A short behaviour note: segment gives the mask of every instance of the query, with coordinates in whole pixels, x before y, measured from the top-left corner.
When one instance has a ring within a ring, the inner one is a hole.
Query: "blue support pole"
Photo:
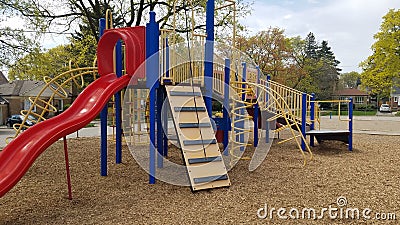
[[[155,113],[156,103],[156,89],[157,88],[153,87],[150,89],[149,100],[149,106],[150,114],[149,118],[150,122],[149,137],[150,135],[150,144],[149,161],[150,159],[149,166],[149,181],[150,185],[155,183],[156,163],[156,141],[155,134],[156,136],[155,129],[156,131],[155,123],[156,117]]]
[[[353,147],[352,145],[353,141],[353,100],[352,98],[348,99],[350,100],[349,105],[349,139],[348,150],[351,151],[352,151]]]
[[[122,117],[121,112],[122,114],[121,103],[121,93],[119,90],[115,95],[114,97],[115,101],[115,108],[116,130],[116,163],[118,164],[122,162]],[[116,59],[116,73],[117,77],[121,77],[122,75],[123,66],[122,47],[121,41],[118,41],[116,45],[116,51],[115,49]]]
[[[223,111],[223,116],[225,125],[223,133],[224,135],[223,143],[224,149],[224,155],[229,155],[228,147],[229,141],[229,131],[231,126],[229,118],[229,113],[230,109],[229,100],[230,72],[230,59],[225,59],[224,76],[224,92]]]
[[[305,140],[306,136],[306,129],[307,111],[307,97],[306,93],[303,93],[302,96],[302,115],[301,128],[301,132]],[[304,140],[302,138],[301,143],[301,147],[304,152],[306,149],[306,144]]]
[[[269,126],[270,124],[267,118],[265,118],[266,135],[266,138],[265,143],[269,143],[270,135],[269,137],[269,133],[270,127]],[[270,75],[267,75],[267,83],[266,81],[267,89],[268,91],[266,91],[265,96],[265,100],[268,105],[269,103],[268,104],[269,99],[269,91],[268,93],[270,87],[269,82],[271,78]]]
[[[156,127],[157,133],[157,149],[158,153],[157,156],[158,168],[162,168],[163,167],[164,143],[163,136],[164,138],[163,125],[163,121],[161,120],[164,95],[162,88],[158,88],[157,91],[157,101],[156,99],[157,105],[156,113],[157,129]]]
[[[159,86],[159,47],[159,25],[155,19],[155,12],[151,11],[150,14],[150,20],[146,27],[146,87],[150,89],[149,98],[150,118],[150,125],[149,134],[150,138],[149,161],[149,184],[155,184],[156,162],[156,151],[155,147],[156,145],[155,132],[156,114],[155,116],[156,100],[156,91]]]
[[[167,94],[165,89],[163,89],[164,93],[164,102],[166,105],[165,107],[164,105],[164,110],[161,112],[163,113],[162,117],[164,118],[163,123],[163,148],[163,156],[166,157],[168,156],[168,113],[169,105],[168,101],[165,101]]]
[[[212,81],[213,77],[213,65],[214,43],[214,18],[215,4],[214,0],[207,0],[206,7],[206,33],[205,54],[204,76],[205,94],[204,99],[206,108],[208,112],[209,117],[212,118],[212,99],[213,85]]]
[[[108,104],[106,104],[102,110],[100,114],[101,124],[101,140],[100,161],[100,172],[101,176],[107,176],[107,124],[108,108]],[[105,28],[106,26],[106,22],[105,18],[101,18],[99,21],[99,37],[101,37],[104,33]]]
[[[258,115],[259,107],[257,102],[254,106],[254,131],[253,129],[254,137],[253,136],[254,140],[253,146],[256,147],[258,146],[258,118],[259,120]]]
[[[315,101],[314,103],[315,99],[315,95],[314,93],[310,94],[312,95],[311,99],[310,108],[310,119],[311,121],[310,130],[314,130],[315,128]],[[310,146],[314,147],[314,136],[312,135],[310,135]]]

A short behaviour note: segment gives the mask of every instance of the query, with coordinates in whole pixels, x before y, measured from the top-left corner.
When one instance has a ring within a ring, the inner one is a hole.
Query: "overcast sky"
[[[278,27],[285,30],[285,35],[289,37],[300,36],[304,39],[309,32],[313,32],[316,37],[317,41],[327,40],[337,58],[342,63],[338,66],[345,72],[355,71],[362,72],[358,66],[360,62],[364,60],[372,53],[370,47],[374,42],[373,35],[378,32],[383,16],[392,8],[399,9],[400,5],[400,0],[255,0],[252,9],[252,14],[244,19],[240,19],[241,24],[245,24],[252,33],[256,33],[257,31],[266,30],[270,27]],[[50,48],[68,42],[66,36],[62,35],[48,35],[42,40],[44,48]],[[22,21],[10,20],[2,23],[22,24]],[[244,0],[251,2],[252,0]]]
[[[251,32],[255,32],[268,29],[270,27],[278,27],[284,29],[287,37],[299,36],[305,38],[309,32],[313,32],[319,42],[323,40],[327,40],[338,60],[341,61],[340,67],[346,72],[354,71],[361,72],[358,64],[372,54],[370,47],[374,42],[373,35],[378,32],[383,16],[392,8],[398,9],[400,6],[400,0],[255,0],[252,9],[252,14],[240,22],[248,27]]]

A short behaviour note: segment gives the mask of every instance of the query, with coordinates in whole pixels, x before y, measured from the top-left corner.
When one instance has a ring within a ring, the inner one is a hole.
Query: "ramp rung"
[[[183,144],[186,145],[198,145],[205,144],[203,145],[212,144],[216,144],[216,139],[207,139],[203,140],[183,140]]]
[[[204,107],[174,107],[174,111],[177,112],[191,112],[202,111],[206,111],[206,108]]]
[[[205,177],[195,178],[193,179],[195,184],[201,183],[205,183],[214,181],[223,180],[227,180],[228,178],[228,176],[226,174],[224,175],[211,176]]]
[[[181,128],[198,128],[211,127],[211,124],[209,123],[180,123],[179,126]]]
[[[201,92],[188,92],[174,91],[170,91],[170,95],[173,96],[201,96]]]
[[[212,157],[196,158],[188,159],[189,164],[206,163],[216,161],[222,161],[222,160],[221,156],[215,156],[217,157]]]

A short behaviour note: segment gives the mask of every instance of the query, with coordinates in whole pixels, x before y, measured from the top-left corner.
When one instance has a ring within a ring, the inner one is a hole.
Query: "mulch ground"
[[[252,172],[247,169],[249,161],[243,160],[229,173],[233,185],[229,187],[192,193],[189,187],[175,186],[158,181],[155,185],[148,185],[148,175],[137,164],[124,145],[123,163],[118,165],[111,162],[115,154],[110,153],[108,177],[99,176],[99,138],[82,138],[69,140],[70,157],[73,191],[73,200],[68,200],[62,142],[57,142],[42,154],[20,182],[0,200],[0,224],[376,224],[398,224],[398,221],[388,221],[343,219],[330,219],[326,211],[324,218],[319,220],[305,219],[279,219],[275,211],[272,219],[259,219],[256,211],[267,204],[269,210],[273,207],[277,209],[283,207],[287,209],[294,208],[300,209],[309,208],[321,209],[336,206],[337,197],[343,196],[347,198],[347,208],[370,208],[372,218],[376,212],[387,213],[396,213],[400,220],[400,193],[399,189],[400,179],[400,146],[397,142],[397,136],[354,135],[354,152],[349,152],[346,145],[336,142],[325,143],[313,148],[314,160],[303,167],[302,157],[294,142],[288,142],[280,145],[274,144],[266,159],[258,169]],[[180,158],[180,151],[171,151],[171,157]]]

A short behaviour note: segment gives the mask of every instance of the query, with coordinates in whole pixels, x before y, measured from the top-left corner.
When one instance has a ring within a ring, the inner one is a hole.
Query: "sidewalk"
[[[99,137],[100,135],[100,124],[96,123],[95,122],[95,127],[82,128],[76,132],[72,133],[67,136],[67,138],[87,137]],[[4,126],[0,126],[0,149],[4,148],[6,146],[6,142],[5,141],[7,137],[14,136],[15,132],[13,129],[8,128]],[[108,135],[111,135],[113,131],[113,127],[108,127],[107,129]]]
[[[380,135],[400,135],[400,117],[388,116],[354,116],[353,119],[353,133],[371,134]],[[338,116],[332,116],[332,119],[328,116],[321,116],[321,129],[337,129],[339,130],[344,129],[348,129],[348,121],[339,121]],[[344,116],[340,119],[345,119],[348,117]]]

